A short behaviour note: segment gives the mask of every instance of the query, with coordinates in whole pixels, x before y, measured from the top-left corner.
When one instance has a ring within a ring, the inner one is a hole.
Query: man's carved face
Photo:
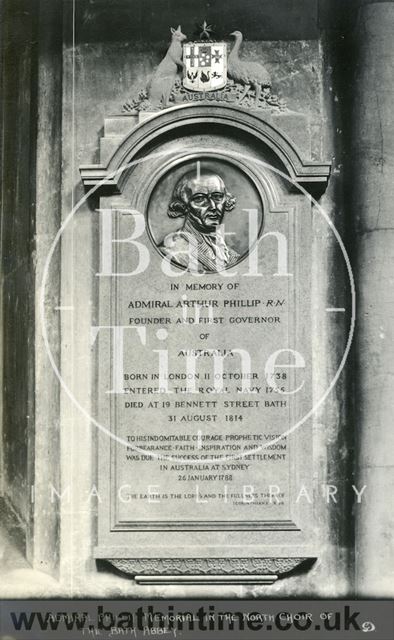
[[[224,183],[219,176],[212,174],[189,179],[184,188],[182,196],[188,208],[187,219],[197,230],[203,233],[213,233],[221,223],[224,215],[226,198],[226,191]]]

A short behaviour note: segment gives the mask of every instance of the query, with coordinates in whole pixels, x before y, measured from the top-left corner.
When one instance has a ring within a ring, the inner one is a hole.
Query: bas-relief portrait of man
[[[190,271],[212,273],[233,267],[249,252],[250,239],[248,211],[252,208],[256,209],[259,226],[262,218],[262,204],[256,189],[248,179],[238,169],[212,161],[205,164],[199,161],[178,169],[166,177],[153,200],[152,210],[149,221],[156,245],[162,255],[167,257],[174,264]]]
[[[198,175],[193,171],[182,176],[175,186],[173,197],[168,209],[168,216],[172,218],[183,217],[184,221],[182,229],[171,233],[165,237],[161,246],[163,252],[178,264],[187,267],[192,261],[206,271],[218,271],[235,264],[240,258],[239,254],[227,245],[222,225],[226,212],[233,210],[236,202],[235,197],[228,191],[222,178],[217,174],[207,171],[203,171]]]

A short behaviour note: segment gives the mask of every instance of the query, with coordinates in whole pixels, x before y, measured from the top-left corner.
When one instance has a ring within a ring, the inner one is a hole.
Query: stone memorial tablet
[[[306,421],[313,412],[314,401],[311,329],[312,317],[312,205],[306,189],[322,193],[330,165],[305,159],[291,139],[305,122],[302,116],[281,112],[264,114],[249,106],[226,104],[217,95],[215,101],[207,100],[105,119],[100,165],[80,168],[84,184],[96,192],[100,251],[97,266],[98,321],[91,331],[97,369],[98,481],[100,496],[96,556],[143,582],[205,581],[209,579],[238,582],[253,574],[255,581],[270,582],[316,555],[311,500],[312,425]],[[183,35],[179,27],[173,35],[173,44]]]

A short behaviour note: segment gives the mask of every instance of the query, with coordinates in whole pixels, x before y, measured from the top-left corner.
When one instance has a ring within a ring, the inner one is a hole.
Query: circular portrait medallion
[[[232,267],[245,258],[261,233],[263,218],[263,201],[258,185],[243,169],[226,160],[209,158],[198,158],[176,165],[166,171],[156,183],[148,203],[147,216],[148,227],[154,244],[161,254],[183,269],[201,272],[218,272]],[[250,211],[255,211],[256,229],[249,229]]]

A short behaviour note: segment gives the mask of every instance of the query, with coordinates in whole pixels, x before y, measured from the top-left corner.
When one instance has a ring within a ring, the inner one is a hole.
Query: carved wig
[[[168,210],[168,216],[172,218],[183,217],[187,215],[188,207],[188,198],[187,189],[190,181],[196,179],[196,172],[193,170],[183,175],[176,184]],[[219,179],[223,186],[222,188],[226,198],[224,208],[225,211],[230,211],[235,208],[236,198],[227,190],[223,180],[218,174],[212,174],[209,172],[201,172],[201,176],[205,176],[209,175],[218,179]]]

